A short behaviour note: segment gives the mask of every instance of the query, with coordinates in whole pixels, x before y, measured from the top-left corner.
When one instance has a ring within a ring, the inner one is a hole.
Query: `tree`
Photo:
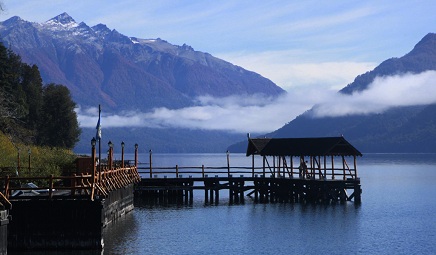
[[[78,125],[77,116],[74,110],[75,104],[71,98],[70,92],[66,86],[51,84],[44,88],[41,76],[38,67],[35,65],[31,66],[21,61],[21,57],[5,47],[0,42],[0,130],[9,136],[13,141],[28,144],[35,144],[71,149],[78,141],[79,136],[81,132]]]
[[[0,43],[0,130],[9,135],[13,138],[19,140],[24,141],[24,140],[28,141],[29,133],[23,125],[27,112],[27,108],[25,104],[26,96],[23,90],[21,82],[22,79],[21,74],[22,67],[27,64],[21,63],[21,58],[10,50],[7,49]]]
[[[54,147],[60,147],[72,149],[77,142],[78,142],[81,131],[78,124],[77,115],[74,109],[76,105],[72,100],[69,89],[63,85],[49,84],[43,88],[43,101],[41,111],[41,117],[38,126],[38,130],[37,141],[39,145],[42,145]]]
[[[31,67],[25,64],[22,68],[22,88],[25,93],[26,97],[26,104],[27,114],[25,122],[28,129],[32,130],[36,130],[43,102],[43,84],[38,67],[35,64]]]

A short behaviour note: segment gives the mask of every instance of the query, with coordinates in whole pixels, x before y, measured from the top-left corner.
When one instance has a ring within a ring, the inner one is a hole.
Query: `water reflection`
[[[103,231],[104,241],[104,254],[128,254],[127,247],[134,245],[137,240],[136,236],[138,232],[138,228],[142,227],[137,220],[133,212],[130,212],[125,215],[116,221],[107,226]]]

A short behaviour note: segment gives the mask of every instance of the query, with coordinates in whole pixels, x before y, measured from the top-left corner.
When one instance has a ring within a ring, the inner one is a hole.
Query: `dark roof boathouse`
[[[252,138],[248,137],[248,143],[246,156],[252,156],[252,171],[254,182],[255,201],[292,201],[320,202],[325,203],[337,201],[345,202],[354,199],[354,203],[360,203],[362,190],[357,173],[356,157],[363,155],[343,137],[299,138]],[[255,167],[255,155],[260,155],[262,159],[262,167]],[[346,160],[351,158],[353,161],[351,165]],[[256,173],[263,172],[259,177]]]
[[[363,156],[360,152],[341,136],[341,137],[303,138],[252,138],[248,137],[247,156],[253,156],[253,169],[254,167],[254,155],[259,155],[263,157],[263,170],[265,175],[268,171],[273,176],[291,177],[292,178],[297,177],[305,179],[336,179],[340,178],[344,180],[348,178],[357,179],[357,171],[356,156]],[[350,166],[346,159],[352,157],[354,163]]]

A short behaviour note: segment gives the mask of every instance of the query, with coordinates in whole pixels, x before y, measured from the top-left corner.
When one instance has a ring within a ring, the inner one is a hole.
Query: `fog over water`
[[[196,99],[195,106],[178,109],[156,108],[147,113],[131,111],[114,114],[103,112],[102,119],[103,128],[130,126],[128,127],[144,127],[163,128],[167,127],[209,130],[221,130],[244,133],[251,132],[257,133],[270,132],[279,128],[296,117],[314,106],[313,117],[360,115],[376,113],[381,113],[393,107],[431,104],[436,102],[436,71],[427,71],[419,74],[409,74],[381,77],[376,78],[374,82],[369,85],[368,89],[348,95],[341,94],[329,89],[297,88],[290,90],[287,94],[277,98],[265,98],[260,95],[248,96],[233,96],[222,98],[216,98],[209,96],[203,96]],[[98,118],[98,108],[83,109],[77,108],[78,118],[81,127],[94,127]]]

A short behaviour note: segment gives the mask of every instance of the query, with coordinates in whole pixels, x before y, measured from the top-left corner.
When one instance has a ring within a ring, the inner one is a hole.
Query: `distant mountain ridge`
[[[160,39],[143,39],[126,36],[101,24],[90,27],[83,22],[77,23],[68,13],[63,13],[43,23],[28,22],[18,17],[13,17],[0,23],[1,41],[22,57],[23,61],[38,66],[45,83],[60,83],[65,85],[71,90],[74,100],[83,107],[94,106],[101,102],[103,108],[111,111],[132,110],[148,110],[155,107],[179,108],[192,105],[195,97],[206,95],[221,97],[233,95],[244,95],[263,94],[269,96],[276,96],[286,92],[271,81],[257,74],[202,52],[196,51],[188,45],[177,46]]]
[[[314,108],[302,114],[279,129],[264,136],[267,137],[319,137],[344,135],[346,139],[362,152],[373,152],[436,153],[436,104],[422,105],[392,108],[382,113],[375,114],[314,118],[312,114]],[[400,58],[392,58],[383,62],[373,70],[364,74],[357,76],[354,81],[338,92],[348,94],[367,89],[376,77],[381,77],[409,73],[418,74],[430,70],[436,70],[436,34],[429,33],[407,54]],[[246,148],[246,141],[231,145],[228,149],[234,152],[243,152]]]
[[[367,88],[370,83],[374,81],[375,77],[386,76],[405,73],[420,73],[429,70],[436,70],[436,34],[432,33],[429,33],[421,39],[409,53],[400,58],[391,58],[383,62],[373,70],[361,75],[357,76],[354,81],[341,90],[342,93],[350,94],[355,91],[361,91]]]

